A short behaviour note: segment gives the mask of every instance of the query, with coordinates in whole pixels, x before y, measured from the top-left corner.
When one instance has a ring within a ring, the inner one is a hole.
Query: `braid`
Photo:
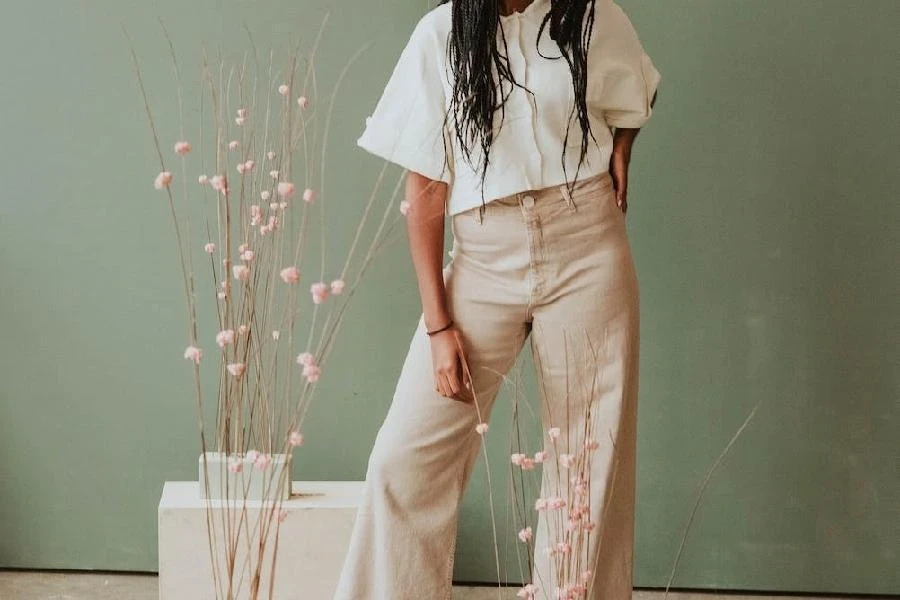
[[[454,76],[452,97],[445,123],[451,114],[456,124],[455,135],[464,158],[471,166],[474,147],[480,148],[482,155],[480,167],[481,179],[482,213],[485,205],[484,184],[494,133],[493,123],[495,110],[500,109],[500,127],[505,115],[505,102],[514,85],[533,95],[532,91],[516,82],[510,70],[505,33],[500,25],[500,0],[452,0],[452,26],[447,49],[449,64]],[[541,23],[537,38],[537,46],[545,27],[549,24],[549,36],[558,44],[560,56],[541,56],[548,59],[564,59],[570,68],[575,96],[575,102],[567,123],[561,163],[565,174],[565,155],[572,115],[576,111],[582,132],[580,155],[575,181],[587,151],[588,136],[596,141],[590,127],[586,101],[587,79],[587,54],[594,20],[595,0],[551,0],[550,10]],[[499,29],[505,51],[500,52],[495,40]],[[497,73],[501,97],[498,103],[498,90],[492,76]],[[503,95],[504,81],[510,84],[509,91]],[[566,174],[569,191],[573,189],[574,181],[570,183]],[[451,0],[440,0],[441,5]]]

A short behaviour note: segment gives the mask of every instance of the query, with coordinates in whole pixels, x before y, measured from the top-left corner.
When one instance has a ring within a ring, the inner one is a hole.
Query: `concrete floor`
[[[101,573],[23,571],[0,571],[0,600],[158,600],[157,575]],[[496,588],[465,586],[454,586],[453,600],[498,600]],[[762,596],[687,593],[670,592],[668,598],[672,600],[748,600],[762,598]],[[633,600],[662,600],[664,593],[653,591],[635,591]],[[505,588],[500,598],[504,600],[516,600],[516,588]],[[767,596],[765,600],[786,600],[797,596]],[[805,596],[805,600],[824,600]],[[840,600],[834,596],[827,600]]]

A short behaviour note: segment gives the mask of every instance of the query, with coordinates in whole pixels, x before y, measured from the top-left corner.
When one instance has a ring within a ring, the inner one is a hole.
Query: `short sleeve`
[[[372,114],[366,118],[366,125],[356,144],[371,153],[431,179],[452,183],[452,152],[444,150],[451,147],[444,122],[446,113],[445,94],[442,77],[445,67],[441,57],[441,46],[426,14],[416,25],[400,55]]]
[[[592,88],[591,101],[595,108],[603,112],[607,123],[611,126],[621,128],[641,128],[652,115],[651,102],[660,82],[661,77],[654,64],[646,53],[630,20],[618,4],[611,0],[598,0],[597,7],[604,7],[595,16],[595,37],[591,41],[591,52],[594,57],[590,75]]]

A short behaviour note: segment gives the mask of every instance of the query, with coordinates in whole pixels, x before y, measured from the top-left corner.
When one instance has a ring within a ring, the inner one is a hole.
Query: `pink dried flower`
[[[273,330],[271,333],[272,338],[276,341],[279,340],[280,336],[280,332],[277,330]]]
[[[259,456],[260,454],[257,450],[253,449],[249,449],[245,455],[246,459],[251,462],[255,462]]]
[[[278,183],[277,188],[277,192],[280,197],[285,199],[291,197],[295,190],[294,184],[290,182],[283,181]]]
[[[247,243],[241,243],[238,247],[238,252],[241,253],[242,253],[249,248],[247,247],[249,247]]]
[[[249,268],[245,265],[234,265],[233,268],[233,276],[237,279],[243,281],[248,280],[249,276]]]
[[[584,446],[586,449],[590,451],[595,450],[600,447],[599,446],[599,442],[593,439],[589,439],[585,441]]]
[[[243,324],[238,327],[238,334],[241,335],[245,335],[248,333],[249,329],[248,325]]]
[[[579,519],[585,516],[589,516],[590,512],[590,504],[582,503],[573,507],[571,512],[575,517]]]
[[[270,150],[271,151],[268,151],[266,155],[269,160],[273,160],[274,159],[276,155],[275,152]]]
[[[198,177],[198,183],[202,185],[205,185],[209,183],[209,179],[207,175],[203,174]]]
[[[254,466],[259,470],[266,470],[270,466],[272,462],[272,457],[268,454],[259,454],[259,455],[254,462]]]
[[[331,293],[337,295],[341,294],[344,290],[345,286],[345,282],[341,279],[337,279],[332,281],[330,285]]]
[[[294,447],[302,445],[303,441],[304,441],[302,433],[297,431],[290,431],[289,441],[290,445]]]
[[[268,190],[263,190],[260,195],[261,199],[264,201],[268,201],[271,197],[271,192]]]
[[[228,372],[235,377],[240,378],[244,374],[246,367],[245,363],[229,363],[227,367]]]
[[[543,498],[537,498],[535,502],[535,510],[539,511],[548,509],[547,508],[548,503],[547,499]]]
[[[522,598],[528,600],[534,600],[539,587],[534,584],[529,583],[518,590],[517,597]]]
[[[245,250],[245,251],[241,253],[241,259],[246,262],[250,262],[254,259],[255,254],[253,250]]]
[[[521,468],[524,470],[530,470],[534,469],[535,462],[531,457],[526,457],[522,459]]]
[[[547,498],[547,508],[553,510],[562,508],[566,506],[566,499],[559,496]]]
[[[284,96],[288,94],[289,93],[289,89],[288,85],[284,84],[280,84],[278,88],[278,92],[282,95]]]
[[[230,329],[219,331],[216,337],[216,342],[219,347],[222,348],[226,345],[233,343],[235,335],[234,331]]]
[[[307,352],[303,352],[298,355],[296,361],[298,364],[306,366],[315,364],[315,358],[311,353]]]
[[[304,192],[302,197],[305,202],[309,203],[313,201],[315,197],[315,193],[312,189],[308,188],[307,187],[304,191]]]
[[[594,529],[596,525],[593,521],[586,521],[582,522],[582,529],[586,531],[590,531]]]
[[[587,570],[583,571],[579,578],[582,583],[586,583],[591,578],[592,574],[592,570]]]
[[[571,467],[575,463],[576,457],[572,454],[567,453],[559,454],[559,462],[562,467],[567,469]]]
[[[279,175],[279,171],[275,169],[273,169],[269,171],[270,178],[277,179]]]
[[[558,427],[553,427],[548,430],[548,435],[550,439],[554,441],[558,439],[560,435],[560,428]]]
[[[186,141],[180,141],[175,143],[174,147],[174,151],[178,154],[183,156],[190,152],[192,147],[190,143]]]
[[[329,291],[329,287],[323,282],[316,282],[311,285],[310,289],[312,297],[314,303],[319,304],[323,302],[327,298]]]
[[[274,211],[278,209],[279,207],[279,203],[275,202],[271,202],[269,206],[270,210]]]
[[[571,545],[567,542],[558,542],[556,545],[556,549],[558,553],[563,554],[568,554],[571,550]]]
[[[244,165],[245,171],[251,171],[255,166],[255,161],[251,159],[249,159],[244,162]]]
[[[511,457],[511,463],[518,466],[522,465],[522,460],[527,456],[522,453],[512,453],[510,459]]]
[[[546,450],[542,450],[537,452],[534,454],[534,459],[533,459],[535,463],[543,463],[545,459],[546,459],[548,454]]]
[[[238,148],[239,144],[238,140],[233,140],[229,142],[228,147],[230,150],[234,150]]]
[[[235,122],[238,126],[242,126],[243,125],[245,121],[245,117],[241,117],[239,116],[235,118]]]
[[[161,189],[170,185],[172,181],[172,176],[171,172],[167,171],[161,171],[156,177],[154,183],[154,187],[157,189]]]
[[[321,371],[320,366],[313,364],[304,365],[303,371],[303,375],[307,377],[308,381],[313,382],[318,381]]]
[[[400,212],[405,216],[409,215],[410,207],[410,202],[405,200],[404,200],[400,202]]]
[[[307,97],[303,96],[301,96],[297,98],[297,101],[298,105],[301,109],[305,109],[308,105],[308,101]]]
[[[223,193],[228,193],[227,180],[224,175],[215,175],[209,178],[209,182],[212,188]]]
[[[237,171],[241,174],[244,174],[246,170],[246,164],[244,163],[238,163],[236,166]]]
[[[282,280],[286,283],[291,284],[296,284],[299,280],[299,269],[295,266],[288,266],[290,267],[283,268],[280,272],[280,276]]]
[[[247,108],[238,108],[236,112],[237,116],[240,117],[246,118],[248,113],[248,112]]]
[[[274,216],[270,216],[268,220],[268,224],[267,225],[270,231],[276,229],[279,223],[278,219]]]
[[[288,517],[289,513],[287,510],[282,508],[279,512],[278,519],[279,523],[282,523]]]
[[[238,473],[242,471],[243,465],[243,461],[235,457],[229,458],[229,463],[228,468],[230,472],[234,473]]]
[[[219,291],[221,292],[217,292],[217,298],[220,299],[220,300],[225,298],[226,297],[226,293],[223,291]]]
[[[528,526],[518,532],[518,537],[522,542],[526,542],[532,539],[533,536],[532,531],[532,527]]]
[[[485,434],[488,430],[489,427],[487,422],[481,422],[476,425],[475,429],[478,434],[481,435]]]
[[[282,202],[279,203],[279,208],[283,210],[288,206],[287,202],[282,201]]]
[[[192,345],[187,347],[184,353],[184,358],[190,360],[198,365],[202,357],[202,349]]]
[[[211,254],[214,252],[216,247],[214,243],[206,243],[204,247],[205,252]]]

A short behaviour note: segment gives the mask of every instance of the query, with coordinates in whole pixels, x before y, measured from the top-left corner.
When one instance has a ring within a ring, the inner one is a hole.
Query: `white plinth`
[[[291,499],[283,501],[281,507],[289,513],[280,526],[273,598],[268,595],[271,554],[275,538],[274,528],[269,536],[264,556],[260,600],[326,600],[333,597],[362,495],[363,481],[293,481]],[[211,565],[207,527],[207,510],[216,520],[216,557],[219,564],[224,565],[223,525],[228,514],[232,523],[237,523],[244,502],[232,500],[230,508],[224,500],[201,500],[198,482],[165,482],[158,510],[159,574],[159,600],[216,600]],[[245,522],[252,532],[261,512],[262,502],[247,500]],[[246,575],[236,599],[248,599],[250,575]],[[237,564],[244,565],[246,553],[239,548]]]

